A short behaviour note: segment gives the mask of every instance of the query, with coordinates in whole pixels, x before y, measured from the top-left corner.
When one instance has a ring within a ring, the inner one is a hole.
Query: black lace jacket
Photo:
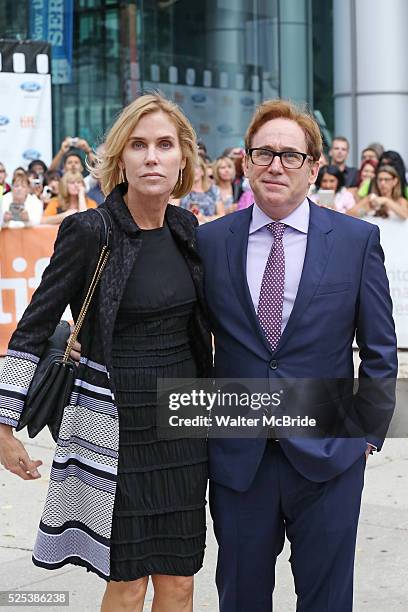
[[[9,348],[40,356],[50,335],[61,317],[67,305],[70,304],[74,319],[78,315],[87,288],[94,272],[103,241],[102,220],[94,209],[68,217],[61,225],[50,264],[44,273],[42,281],[10,341]],[[115,188],[101,206],[109,210],[113,223],[112,250],[89,312],[80,334],[82,353],[92,360],[104,364],[111,370],[111,355],[112,337],[116,316],[126,284],[141,245],[140,231],[133,219],[123,199],[127,186],[123,184]],[[195,236],[196,218],[190,212],[168,204],[165,215],[166,221],[189,267],[196,290],[198,299],[189,330],[192,348],[197,364],[199,376],[211,376],[212,358],[211,343],[203,292],[203,268],[197,252]]]

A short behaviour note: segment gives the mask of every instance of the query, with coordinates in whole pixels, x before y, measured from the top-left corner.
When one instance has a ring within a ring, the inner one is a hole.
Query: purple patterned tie
[[[262,281],[257,312],[260,324],[273,352],[276,349],[281,335],[282,317],[284,294],[285,266],[285,260],[283,242],[283,236],[286,225],[278,222],[274,222],[267,225],[268,230],[272,232],[274,239],[265,268]]]

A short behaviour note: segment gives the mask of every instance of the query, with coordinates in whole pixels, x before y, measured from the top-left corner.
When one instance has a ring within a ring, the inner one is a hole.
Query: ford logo
[[[0,116],[0,126],[4,126],[8,124],[10,121],[8,117],[4,116]]]
[[[25,160],[31,160],[40,159],[41,157],[41,153],[38,151],[34,149],[26,149],[28,150],[24,151],[22,155]]]
[[[30,82],[25,82],[20,85],[20,88],[25,91],[28,92],[35,92],[41,89],[41,85],[39,83],[32,81]]]
[[[201,93],[196,93],[192,95],[191,98],[193,102],[201,104],[205,102],[207,98],[205,94]]]
[[[217,131],[222,134],[226,135],[231,133],[233,130],[233,129],[230,125],[226,124],[222,124],[217,127]]]
[[[242,97],[240,100],[241,105],[247,107],[253,106],[254,105],[254,101],[252,98],[248,97]]]

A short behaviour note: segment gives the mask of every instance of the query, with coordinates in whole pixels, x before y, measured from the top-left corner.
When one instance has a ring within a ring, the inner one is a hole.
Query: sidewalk
[[[406,545],[408,534],[408,440],[404,439],[387,440],[382,452],[369,458],[366,474],[356,555],[354,612],[368,612],[372,610],[389,610],[393,612],[406,612],[408,596],[407,568],[408,564],[408,550]],[[34,440],[30,440],[22,431],[19,435],[32,457],[42,459],[44,463],[41,469],[42,478],[37,481],[22,481],[0,467],[0,591],[16,589],[23,590],[68,590],[70,594],[70,606],[60,609],[75,612],[98,612],[105,583],[95,575],[70,565],[55,571],[42,570],[31,563],[31,552],[47,490],[53,453],[53,442],[47,431],[43,432]],[[216,546],[209,515],[207,547],[204,567],[196,577],[195,612],[217,612],[218,606],[214,578],[216,559]],[[294,587],[289,564],[289,549],[287,545],[278,560],[274,606],[274,612],[289,612],[295,609]],[[400,353],[400,376],[408,377],[408,353]],[[149,612],[152,594],[149,589],[145,610]],[[44,610],[44,607],[29,606],[31,611]],[[6,609],[17,610],[23,606],[15,606]]]

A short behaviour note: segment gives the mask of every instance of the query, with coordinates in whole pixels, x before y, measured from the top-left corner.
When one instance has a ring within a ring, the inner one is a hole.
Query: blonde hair
[[[63,212],[68,209],[70,201],[69,202],[68,183],[80,181],[85,184],[83,176],[80,172],[76,172],[66,171],[63,175],[59,183],[59,190],[58,197],[59,205]]]
[[[208,178],[207,169],[207,165],[203,158],[200,156],[198,156],[194,168],[195,170],[195,167],[200,167],[202,171],[203,175],[201,179],[201,185],[204,192],[208,191],[210,189],[211,185],[210,179]]]
[[[245,145],[246,149],[251,148],[252,140],[256,132],[268,121],[279,118],[291,120],[297,123],[304,133],[306,142],[307,152],[314,161],[318,161],[322,152],[322,139],[319,127],[317,123],[310,113],[289,101],[278,99],[265,101],[258,107],[253,116],[245,136]]]
[[[233,170],[231,181],[235,180],[236,172],[235,164],[232,159],[226,156],[224,156],[219,158],[214,162],[213,167],[214,179],[216,184],[218,185],[221,179],[220,180],[219,170],[220,166],[225,163]]]
[[[176,128],[182,154],[186,161],[186,165],[182,173],[182,181],[180,176],[170,195],[174,198],[181,198],[190,192],[194,182],[194,170],[197,158],[197,144],[195,131],[177,104],[167,99],[158,93],[142,95],[125,107],[107,134],[104,144],[104,150],[98,161],[97,166],[92,169],[92,174],[99,179],[103,193],[107,195],[120,183],[124,181],[124,175],[119,162],[126,144],[131,134],[142,117],[155,112],[165,112]]]

